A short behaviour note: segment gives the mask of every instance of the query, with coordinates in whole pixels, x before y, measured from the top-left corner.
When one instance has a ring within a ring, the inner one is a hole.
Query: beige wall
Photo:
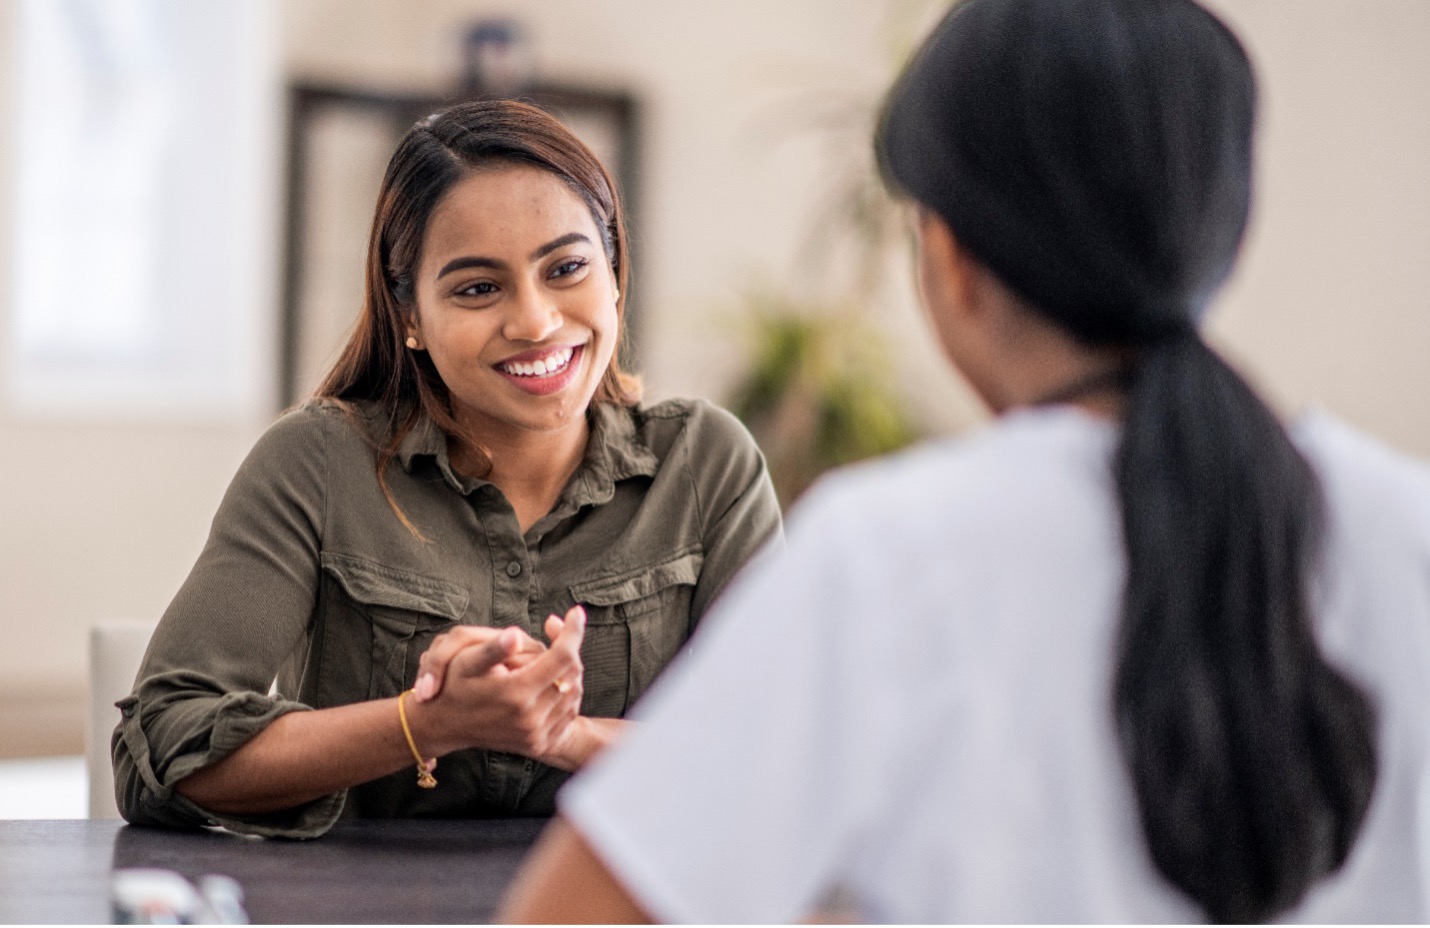
[[[726,341],[729,314],[756,280],[787,277],[798,270],[811,212],[829,182],[818,174],[817,136],[790,130],[812,102],[827,105],[830,99],[875,101],[896,65],[890,50],[902,25],[919,23],[921,11],[937,9],[937,0],[866,2],[859,0],[727,0],[714,6],[656,0],[546,0],[527,6],[542,71],[550,79],[627,88],[640,96],[645,126],[641,263],[636,269],[645,314],[641,330],[647,379],[657,393],[719,393],[737,360]],[[458,68],[458,38],[464,26],[480,16],[510,14],[510,3],[436,0],[399,5],[385,0],[292,0],[283,6],[288,16],[287,57],[296,75],[447,89]],[[935,368],[933,353],[919,345],[921,366]],[[905,304],[896,310],[917,323],[913,309]]]
[[[927,3],[856,0],[729,0],[717,5],[650,0],[547,0],[521,5],[450,0],[285,0],[283,55],[292,74],[373,85],[446,87],[457,66],[457,28],[486,11],[527,10],[547,75],[626,87],[642,95],[646,119],[642,285],[646,374],[654,392],[719,395],[739,364],[727,319],[754,280],[800,280],[809,219],[827,180],[813,138],[781,136],[811,91],[869,98],[885,83],[897,31],[887,20],[916,21]],[[1261,69],[1265,106],[1258,204],[1244,262],[1214,319],[1218,337],[1288,409],[1315,401],[1401,447],[1430,458],[1430,227],[1430,5],[1417,0],[1213,0],[1244,37]],[[193,424],[22,421],[0,411],[0,627],[0,730],[0,755],[79,750],[86,626],[105,616],[153,617],[161,611],[196,555],[218,497],[266,418]],[[922,416],[936,428],[954,428],[975,418],[974,406],[938,362],[908,300],[890,299],[878,307]],[[9,135],[0,135],[0,279],[6,278],[12,175]],[[0,67],[0,126],[7,126],[12,75]],[[0,3],[0,49],[7,46],[13,8]],[[0,287],[0,312],[7,311],[8,287]]]
[[[1430,50],[1430,4],[1421,0],[1218,0],[1213,4],[1242,35],[1260,71],[1263,108],[1256,207],[1243,261],[1214,320],[1217,331],[1287,409],[1315,403],[1421,457],[1430,458]]]
[[[114,421],[78,417],[57,421],[17,416],[0,386],[0,638],[8,643],[0,651],[0,757],[80,752],[83,728],[87,627],[105,618],[156,618],[186,574],[205,537],[208,522],[237,463],[263,429],[270,411],[257,410],[247,419],[208,422]],[[0,320],[10,312],[16,81],[11,50],[16,29],[17,3],[0,5],[0,147]],[[75,290],[102,299],[103,281],[85,280],[82,266],[76,268]],[[0,385],[6,376],[8,326],[0,324]]]

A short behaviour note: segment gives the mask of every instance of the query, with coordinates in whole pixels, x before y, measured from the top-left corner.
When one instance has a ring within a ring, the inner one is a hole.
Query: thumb
[[[520,643],[520,635],[515,628],[506,628],[500,633],[481,645],[464,649],[453,658],[450,665],[450,672],[461,674],[467,676],[480,676],[500,665],[516,652]]]
[[[562,646],[574,653],[578,653],[584,638],[584,633],[587,616],[583,606],[578,604],[571,607],[560,621],[559,628],[554,622],[551,626],[557,633],[553,640],[553,647]]]

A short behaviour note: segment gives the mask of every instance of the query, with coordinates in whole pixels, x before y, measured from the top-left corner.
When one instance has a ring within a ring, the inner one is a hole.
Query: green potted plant
[[[802,304],[767,294],[750,297],[745,323],[750,362],[731,394],[729,407],[749,427],[766,456],[778,497],[786,508],[825,470],[899,449],[920,436],[891,382],[889,360],[880,336],[855,308]]]

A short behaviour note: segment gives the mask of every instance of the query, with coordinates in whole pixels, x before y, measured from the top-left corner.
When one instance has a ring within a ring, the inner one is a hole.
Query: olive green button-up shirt
[[[445,435],[425,418],[401,445],[386,482],[420,538],[401,523],[380,490],[375,469],[375,410],[319,400],[288,413],[266,432],[243,463],[220,506],[205,548],[154,635],[113,739],[117,801],[131,822],[187,826],[215,824],[254,834],[311,837],[324,833],[339,816],[485,816],[550,814],[565,774],[526,757],[485,750],[461,751],[443,758],[439,788],[422,790],[409,769],[282,813],[240,819],[203,810],[172,789],[175,782],[229,754],[283,713],[394,696],[413,685],[420,656],[439,632],[458,624],[519,627],[541,641],[543,619],[581,602],[587,608],[582,713],[591,716],[621,717],[671,660],[736,571],[781,528],[778,506],[761,455],[738,420],[705,402],[672,400],[646,407],[592,406],[586,456],[552,511],[523,534],[510,503],[492,483],[456,474],[449,463]]]

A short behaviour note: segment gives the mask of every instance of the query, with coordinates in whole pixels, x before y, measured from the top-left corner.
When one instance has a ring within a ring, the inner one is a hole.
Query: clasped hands
[[[551,645],[547,646],[514,626],[501,629],[461,625],[438,636],[421,658],[413,697],[423,711],[422,750],[439,756],[463,748],[482,748],[524,755],[562,769],[573,770],[582,765],[599,745],[590,720],[579,715],[583,689],[583,666],[579,655],[586,622],[585,610],[577,604],[562,617],[550,615],[543,626]]]

